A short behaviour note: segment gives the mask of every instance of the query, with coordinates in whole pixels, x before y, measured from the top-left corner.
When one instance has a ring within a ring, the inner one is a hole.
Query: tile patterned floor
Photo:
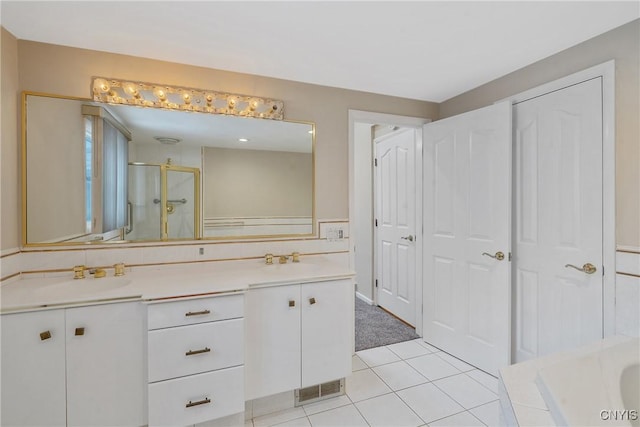
[[[353,375],[346,380],[346,395],[324,401],[302,406],[255,418],[246,423],[246,427],[288,426],[293,427],[310,426],[314,427],[335,426],[390,426],[394,427],[443,426],[499,426],[498,380],[418,339],[397,344],[360,351],[353,358]]]

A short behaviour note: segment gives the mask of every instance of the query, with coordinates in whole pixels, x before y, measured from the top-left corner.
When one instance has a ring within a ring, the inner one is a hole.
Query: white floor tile
[[[254,427],[268,427],[272,426],[296,419],[306,417],[306,413],[302,407],[295,407],[297,408],[292,408],[270,414],[257,417],[253,419]]]
[[[469,376],[493,392],[498,396],[498,379],[482,371],[476,369],[472,371],[465,373]]]
[[[433,383],[460,404],[467,409],[475,407],[498,399],[497,395],[492,392],[465,374],[461,374],[434,381]]]
[[[358,355],[353,355],[352,358],[352,371],[355,372],[360,370],[365,369],[368,367],[362,360]]]
[[[400,360],[398,356],[386,347],[378,347],[370,349],[363,350],[356,353],[369,367],[373,367],[385,364],[394,362]]]
[[[453,375],[460,374],[459,370],[439,357],[435,353],[426,355],[407,360],[408,363],[429,380],[435,380]]]
[[[463,372],[475,370],[476,368],[459,359],[444,352],[440,352],[436,354],[450,364],[458,369]]]
[[[363,401],[356,404],[357,408],[370,426],[415,427],[419,426],[423,424],[423,420],[419,417],[395,394],[388,394]]]
[[[402,359],[406,359],[415,357],[430,353],[432,351],[428,349],[414,340],[410,341],[407,341],[386,346],[389,349]]]
[[[274,427],[311,427],[310,420],[306,417],[302,417],[279,424],[278,424]]]
[[[350,427],[367,426],[367,423],[354,405],[349,405],[343,407],[319,413],[309,416],[309,419],[313,427]]]
[[[393,390],[395,391],[428,382],[428,380],[408,364],[404,361],[400,361],[373,368],[374,372]]]
[[[475,408],[468,410],[475,416],[488,426],[495,427],[500,425],[500,406],[499,401],[495,401],[484,405],[479,406]]]
[[[427,343],[422,339],[424,338],[419,338],[412,341],[415,342],[416,342],[427,349],[431,352],[435,352],[440,351],[440,350],[433,346]]]
[[[346,381],[346,392],[351,401],[355,402],[391,392],[391,389],[370,369],[363,370],[353,373]]]
[[[351,400],[345,395],[344,395],[302,406],[307,416],[320,412],[333,409],[351,404]]]
[[[483,423],[468,412],[464,412],[442,419],[433,422],[428,425],[434,427],[473,427],[477,426],[484,427]]]
[[[434,420],[440,419],[465,410],[464,408],[432,384],[427,383],[399,391],[397,394],[403,401],[421,417],[424,422],[429,423]]]

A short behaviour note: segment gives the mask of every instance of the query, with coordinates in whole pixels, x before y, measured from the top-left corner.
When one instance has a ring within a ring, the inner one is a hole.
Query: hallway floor
[[[254,418],[246,423],[246,427],[287,426],[291,427],[314,426],[395,426],[499,426],[498,380],[491,376],[425,343],[420,339],[404,342],[357,352],[353,359],[353,375],[346,380],[346,394],[335,398]]]

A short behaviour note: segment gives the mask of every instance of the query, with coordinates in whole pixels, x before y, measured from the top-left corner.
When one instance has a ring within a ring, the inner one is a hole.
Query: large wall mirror
[[[314,234],[314,147],[315,129],[312,123],[271,120],[107,104],[89,100],[31,93],[25,93],[23,99],[23,237],[25,245],[213,239],[258,238],[310,235]]]

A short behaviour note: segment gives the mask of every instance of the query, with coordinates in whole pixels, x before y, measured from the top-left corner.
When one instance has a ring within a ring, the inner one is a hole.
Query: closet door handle
[[[490,254],[486,252],[483,252],[482,254],[483,256],[487,256],[497,260],[500,261],[504,260],[505,256],[503,252],[499,251],[495,253],[495,255]]]
[[[407,240],[411,242],[415,241],[414,240],[414,236],[412,235],[408,235],[410,236],[401,237],[401,239]]]
[[[585,263],[582,268],[576,266],[571,264],[567,264],[566,263],[565,268],[572,268],[579,271],[583,272],[587,274],[591,274],[596,273],[597,269],[594,265],[590,263]]]

